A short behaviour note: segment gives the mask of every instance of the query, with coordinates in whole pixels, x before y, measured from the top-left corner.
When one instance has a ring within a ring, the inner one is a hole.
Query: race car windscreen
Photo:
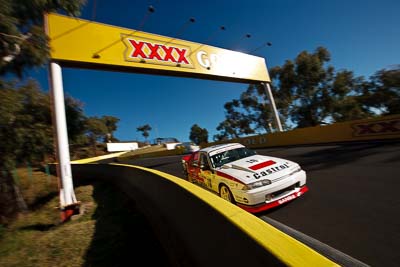
[[[233,162],[237,160],[252,156],[256,154],[256,152],[247,148],[241,147],[243,148],[238,148],[230,150],[225,151],[214,155],[210,157],[211,161],[212,165],[213,163],[214,168],[217,168],[229,163]]]

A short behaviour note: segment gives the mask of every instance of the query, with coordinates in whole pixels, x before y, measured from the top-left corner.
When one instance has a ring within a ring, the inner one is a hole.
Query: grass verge
[[[19,215],[17,219],[6,226],[0,226],[0,266],[101,266],[125,266],[146,264],[152,266],[169,266],[167,259],[146,218],[136,209],[133,202],[111,185],[100,181],[89,185],[80,185],[75,188],[76,197],[82,204],[83,213],[74,217],[71,221],[61,224],[58,206],[58,192],[56,179],[38,171],[31,172],[24,169],[18,170],[20,187],[30,209],[28,212]],[[150,253],[150,258],[145,257]]]

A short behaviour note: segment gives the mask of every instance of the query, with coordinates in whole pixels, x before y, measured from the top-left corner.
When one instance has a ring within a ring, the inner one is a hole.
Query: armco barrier
[[[318,126],[305,128],[301,128],[289,131],[240,138],[229,140],[229,142],[238,142],[252,148],[258,148],[278,146],[316,144],[331,143],[360,141],[377,140],[400,139],[400,115],[392,115],[383,117],[345,122],[322,126]],[[216,142],[206,145],[208,146],[223,142]]]
[[[72,167],[74,179],[101,179],[115,184],[136,202],[138,206],[148,218],[174,266],[301,266],[338,266],[338,264],[319,254],[315,251],[280,231],[253,215],[248,213],[213,194],[177,177],[154,170],[138,167],[116,164],[111,165],[103,164],[73,164]]]

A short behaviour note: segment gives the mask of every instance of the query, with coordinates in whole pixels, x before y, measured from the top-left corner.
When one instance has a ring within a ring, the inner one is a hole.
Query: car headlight
[[[271,181],[267,179],[262,180],[258,181],[245,185],[244,184],[243,190],[248,190],[257,188],[271,184]]]
[[[293,169],[292,169],[289,175],[289,176],[301,171],[302,170],[300,166],[298,165]]]

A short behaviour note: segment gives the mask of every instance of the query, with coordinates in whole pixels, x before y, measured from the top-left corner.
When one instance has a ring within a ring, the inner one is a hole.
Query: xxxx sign
[[[270,79],[264,58],[239,52],[165,36],[144,32],[139,30],[123,28],[65,16],[51,13],[45,16],[46,32],[49,38],[51,50],[50,54],[51,60],[56,61],[67,67],[73,67],[117,71],[132,72],[162,75],[177,76],[245,83],[270,82]]]
[[[355,136],[366,136],[385,135],[400,134],[400,119],[393,119],[391,120],[378,121],[374,122],[366,123],[353,124],[352,127],[354,131],[353,134]]]
[[[184,46],[172,43],[165,42],[161,42],[156,40],[144,38],[137,38],[127,35],[122,34],[122,39],[127,48],[125,52],[125,60],[127,61],[147,63],[163,65],[176,66],[182,67],[193,68],[193,65],[189,57],[191,53],[191,50],[189,46]]]

